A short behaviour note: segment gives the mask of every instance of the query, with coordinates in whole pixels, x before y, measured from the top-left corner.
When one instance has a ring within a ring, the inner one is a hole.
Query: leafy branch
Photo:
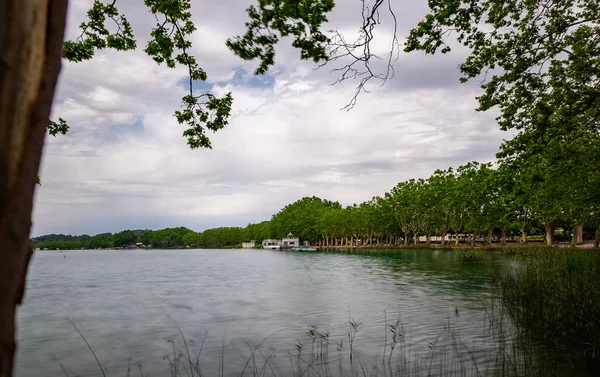
[[[461,83],[483,74],[482,88],[484,93],[477,97],[479,104],[478,111],[486,111],[498,106],[501,114],[496,118],[502,130],[515,129],[520,130],[520,136],[503,144],[504,155],[524,156],[523,149],[537,148],[546,143],[549,134],[558,139],[568,139],[568,134],[588,130],[600,131],[599,115],[600,101],[600,11],[597,0],[560,0],[556,1],[496,0],[479,1],[465,0],[430,0],[431,12],[410,33],[404,50],[408,52],[418,50],[433,54],[437,52],[446,53],[452,50],[445,38],[454,32],[457,41],[470,49],[471,53],[459,67],[463,75]]]
[[[60,133],[60,134],[64,135],[68,132],[69,128],[69,127],[66,122],[63,118],[59,118],[59,122],[55,122],[51,120],[49,121],[48,130],[48,131],[50,135],[55,137],[56,135]]]
[[[120,15],[116,6],[116,0],[109,4],[105,4],[97,0],[95,0],[92,7],[87,11],[88,22],[83,22],[80,24],[81,34],[75,41],[65,41],[63,49],[63,58],[69,61],[76,62],[93,59],[95,50],[110,48],[118,50],[134,50],[136,47],[136,41],[130,24],[124,15]],[[112,20],[118,29],[115,33],[111,33],[106,26],[107,19]]]
[[[365,86],[372,78],[385,82],[394,75],[393,63],[398,59],[400,47],[397,35],[397,19],[390,0],[375,0],[372,5],[366,0],[362,0],[362,22],[357,40],[350,42],[337,30],[329,30],[327,35],[319,30],[327,20],[326,14],[334,8],[333,0],[308,0],[304,1],[282,0],[258,0],[258,7],[251,6],[247,10],[249,21],[245,23],[247,29],[245,34],[228,40],[227,45],[237,56],[248,61],[258,59],[260,62],[254,74],[265,74],[271,66],[275,65],[275,46],[282,37],[290,36],[294,37],[292,45],[300,50],[302,60],[312,59],[316,63],[320,63],[319,68],[337,61],[343,62],[341,67],[334,68],[331,72],[339,75],[333,85],[349,79],[360,79],[355,94],[345,109],[353,108],[360,93],[366,91]],[[393,33],[389,52],[381,56],[374,53],[371,46],[376,26],[380,24],[380,11],[386,9],[393,19]],[[382,60],[387,62],[384,72],[377,72],[371,65],[372,60]]]
[[[143,50],[158,64],[164,64],[171,69],[179,65],[187,67],[189,78],[189,93],[182,98],[184,109],[175,111],[175,117],[180,124],[185,124],[189,127],[182,133],[187,139],[188,145],[193,149],[201,147],[211,148],[210,140],[206,134],[206,129],[216,132],[227,125],[233,99],[230,92],[220,99],[209,92],[196,94],[194,90],[194,81],[207,81],[207,75],[190,53],[192,45],[190,37],[196,29],[191,19],[191,0],[143,0],[146,6],[154,16],[157,22],[150,35],[151,39]],[[88,20],[80,24],[81,34],[76,40],[64,42],[63,56],[67,61],[78,62],[92,59],[96,50],[108,48],[119,50],[134,50],[137,46],[130,23],[123,14],[119,14],[115,0],[106,4],[96,0],[87,14]],[[57,123],[50,121],[49,132],[54,136],[58,133],[65,134],[69,128],[62,118]],[[112,33],[107,26],[109,19],[117,30]]]
[[[258,75],[268,72],[269,67],[275,65],[275,46],[282,37],[293,37],[292,46],[300,50],[302,60],[312,59],[316,63],[327,59],[327,45],[331,40],[319,30],[327,20],[326,14],[334,8],[334,0],[258,0],[258,7],[251,6],[246,10],[250,20],[245,23],[247,30],[244,35],[228,39],[226,45],[238,56],[247,61],[259,59],[260,63],[254,73]]]
[[[194,81],[207,81],[207,74],[198,64],[195,58],[189,52],[193,43],[187,38],[197,29],[191,19],[190,0],[180,0],[176,2],[161,0],[144,0],[157,21],[156,27],[151,32],[152,39],[147,45],[144,51],[159,65],[163,63],[172,68],[179,64],[187,67],[189,78],[189,93],[182,98],[185,109],[175,111],[175,117],[180,124],[186,123],[189,127],[183,133],[192,149],[202,147],[211,148],[210,139],[206,136],[205,128],[214,132],[218,131],[227,125],[233,99],[230,92],[220,99],[209,92],[198,95],[194,93],[193,87]],[[179,51],[176,55],[175,50]]]

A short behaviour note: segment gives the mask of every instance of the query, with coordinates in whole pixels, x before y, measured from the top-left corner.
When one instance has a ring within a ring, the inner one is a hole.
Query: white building
[[[247,249],[254,248],[256,243],[255,240],[251,240],[250,242],[243,242],[241,247]]]
[[[292,233],[289,233],[286,237],[281,240],[280,248],[292,248],[300,246],[299,238],[297,237],[293,237]]]
[[[280,242],[279,240],[271,239],[267,239],[262,241],[262,245],[263,249],[280,249]]]

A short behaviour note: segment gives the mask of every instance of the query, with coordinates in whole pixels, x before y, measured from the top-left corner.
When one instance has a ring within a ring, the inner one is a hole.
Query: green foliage
[[[189,231],[183,235],[182,240],[183,244],[186,245],[199,245],[200,243],[200,234],[196,232],[192,231]]]
[[[32,239],[32,243],[33,243],[35,247],[53,249],[79,249],[83,247],[85,248],[91,237],[87,235],[76,236],[60,234],[49,234]]]
[[[53,136],[55,136],[60,133],[60,134],[64,135],[68,132],[69,128],[69,127],[66,122],[63,118],[59,118],[59,122],[58,123],[51,120],[49,121],[48,130],[49,134]]]
[[[306,197],[286,206],[271,218],[272,233],[274,237],[279,238],[285,237],[290,233],[304,240],[315,241],[323,237],[324,231],[320,222],[320,218],[326,211],[338,209],[341,207],[339,203],[321,199],[317,197]]]
[[[65,41],[63,49],[63,57],[67,60],[75,62],[79,62],[91,59],[96,49],[112,48],[118,50],[132,50],[136,48],[136,42],[130,25],[124,15],[120,15],[115,5],[115,1],[110,4],[104,4],[97,0],[95,0],[91,9],[87,13],[89,22],[84,22],[80,24],[81,34],[76,41]],[[117,33],[111,33],[107,28],[105,23],[110,19],[115,25],[117,29]]]
[[[114,246],[113,234],[109,233],[99,234],[94,236],[89,239],[87,243],[86,248],[92,249],[105,248],[109,248]]]
[[[187,67],[189,78],[189,93],[182,98],[184,109],[175,111],[175,117],[178,122],[187,126],[183,133],[190,148],[211,148],[210,138],[205,134],[207,130],[215,132],[227,126],[233,100],[231,92],[220,98],[209,92],[199,94],[195,92],[193,86],[195,81],[206,81],[208,76],[190,53],[192,45],[190,37],[196,28],[191,19],[191,0],[144,0],[144,3],[156,19],[156,26],[151,30],[150,39],[144,50],[157,64],[164,64],[171,69],[179,65]],[[87,15],[88,20],[80,25],[81,34],[75,41],[65,41],[63,48],[63,58],[72,62],[79,62],[92,59],[96,50],[101,50],[107,48],[119,50],[132,50],[137,48],[132,28],[125,15],[119,13],[115,1],[107,4],[95,0]],[[61,118],[58,124],[50,121],[49,131],[54,136],[58,133],[66,133],[68,129],[66,122]],[[116,29],[114,33],[109,28]]]
[[[247,30],[244,35],[227,40],[226,44],[236,55],[245,60],[259,59],[260,63],[255,72],[257,75],[266,73],[271,65],[275,65],[275,46],[282,37],[293,37],[292,46],[300,50],[302,60],[311,59],[316,62],[328,59],[326,47],[330,40],[320,29],[323,24],[327,22],[326,14],[334,8],[334,0],[258,0],[258,7],[250,6],[247,10],[249,21],[245,23]]]
[[[581,136],[599,130],[600,88],[597,83],[600,78],[600,9],[596,0],[564,0],[549,2],[521,0],[498,0],[482,1],[460,0],[429,0],[431,12],[411,31],[406,43],[405,51],[421,50],[431,54],[438,52],[446,53],[451,50],[447,36],[453,32],[458,42],[469,48],[470,54],[460,66],[463,82],[482,75],[488,79],[482,84],[483,93],[479,98],[479,112],[498,107],[501,113],[497,119],[502,130],[514,129],[519,130],[518,136],[504,143],[504,153],[515,156],[527,156],[543,149],[549,138],[560,140],[574,135]]]
[[[184,227],[179,227],[175,228],[167,228],[151,232],[151,244],[153,248],[166,248],[182,246],[187,245],[184,242],[184,237],[190,237],[188,233],[193,232],[189,229]]]
[[[221,227],[217,228],[204,230],[200,235],[199,240],[199,245],[206,248],[225,248],[234,247],[241,244],[242,242],[246,241],[246,234],[243,227]]]
[[[137,242],[137,238],[133,231],[129,230],[125,230],[114,234],[112,238],[114,246],[117,247],[128,246],[136,243]]]
[[[157,231],[124,231],[114,235],[106,234],[94,236],[82,247],[99,248],[126,246],[138,242],[157,248],[181,247],[191,245],[207,248],[235,247],[246,241],[260,241],[271,238],[283,238],[290,233],[304,241],[323,246],[356,246],[418,244],[421,235],[430,240],[432,236],[453,236],[452,241],[476,243],[476,239],[485,238],[486,242],[516,240],[518,235],[525,242],[530,232],[537,236],[536,241],[545,240],[545,233],[553,234],[556,227],[572,230],[576,226],[583,224],[594,231],[600,223],[600,172],[589,167],[600,163],[600,148],[591,148],[588,152],[588,165],[576,159],[554,162],[544,155],[530,161],[529,165],[518,168],[508,165],[502,165],[496,169],[490,164],[471,162],[455,169],[438,170],[427,179],[411,179],[399,183],[383,196],[376,196],[365,202],[344,207],[340,203],[316,197],[305,197],[287,205],[266,221],[241,227],[224,227],[208,229],[198,233],[184,227],[162,229]],[[34,243],[53,240],[70,241],[75,239],[58,237],[47,239],[34,239]],[[569,167],[569,174],[558,176],[565,166]]]
[[[230,92],[220,98],[209,92],[199,93],[194,92],[194,81],[207,81],[208,75],[190,52],[192,45],[190,38],[196,29],[192,20],[190,0],[144,0],[145,5],[157,22],[143,51],[158,64],[173,68],[179,65],[187,68],[189,79],[189,93],[182,98],[183,109],[175,111],[174,115],[178,123],[186,125],[183,135],[191,149],[212,147],[207,131],[215,132],[227,126],[233,100]],[[248,29],[245,35],[227,40],[227,46],[236,54],[247,61],[258,58],[262,61],[255,74],[264,74],[275,61],[275,46],[281,37],[293,37],[292,45],[301,51],[301,59],[311,59],[316,62],[327,59],[326,48],[329,39],[320,31],[320,27],[327,21],[326,14],[334,8],[333,0],[290,1],[286,0],[259,0],[258,7],[252,6],[247,9],[250,20],[246,25]],[[95,0],[87,15],[87,20],[80,24],[81,34],[73,41],[65,41],[62,54],[64,59],[75,63],[92,59],[96,51],[108,48],[123,51],[136,49],[137,45],[133,30],[125,15],[119,13],[115,1],[108,3]],[[58,124],[50,120],[49,132],[54,136],[58,133],[65,134],[69,128],[64,120],[60,119]]]
[[[521,326],[533,332],[554,338],[570,337],[583,341],[576,345],[576,353],[582,350],[597,348],[600,342],[600,254],[594,250],[539,248],[533,248],[529,250],[521,250],[512,257],[518,260],[521,267],[514,273],[508,273],[497,277],[496,286],[508,310]]]
[[[485,259],[484,252],[479,250],[467,249],[462,250],[457,250],[456,253],[457,259],[459,263],[466,264],[482,263]]]
[[[32,241],[34,247],[42,249],[46,248],[51,249],[81,249],[79,248],[90,249],[120,247],[128,247],[140,242],[147,246],[151,245],[156,248],[163,248],[182,247],[188,245],[199,245],[200,234],[184,227],[177,228],[168,228],[155,231],[149,230],[138,231],[130,230],[125,230],[114,234],[108,233],[102,233],[91,237],[87,235],[79,236],[61,235],[49,235],[33,238]]]

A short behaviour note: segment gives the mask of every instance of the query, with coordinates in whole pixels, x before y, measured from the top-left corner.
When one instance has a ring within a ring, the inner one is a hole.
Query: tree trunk
[[[455,246],[459,246],[459,235],[460,234],[456,233]]]
[[[475,246],[475,233],[469,233],[469,236],[470,244],[472,247]]]
[[[431,237],[428,233],[426,236],[426,246],[428,246],[428,248],[431,244]]]
[[[527,244],[527,233],[525,229],[525,226],[523,225],[520,230],[522,235],[522,242],[525,244]]]
[[[413,245],[415,245],[416,246],[419,242],[419,237],[418,233],[416,233],[414,234]]]
[[[441,245],[442,247],[446,245],[445,244],[446,231],[442,231],[441,234]]]
[[[574,237],[575,235],[575,243],[578,244],[582,244],[584,243],[583,234],[583,224],[580,224],[575,227]]]
[[[409,233],[405,232],[404,235],[404,245],[408,247],[409,241],[410,236]]]
[[[508,229],[507,225],[501,228],[501,244],[502,246],[506,246],[506,237]]]
[[[546,243],[548,246],[552,246],[553,242],[553,237],[554,229],[551,221],[545,221],[544,224],[546,236]]]
[[[32,0],[0,0],[0,276],[2,280],[0,284],[0,377],[11,377],[13,373],[14,357],[16,352],[15,331],[15,316],[24,294],[28,264],[32,253],[32,248],[29,240],[34,192],[57,79],[61,68],[61,55],[67,8],[67,0],[36,1]]]
[[[490,229],[488,231],[487,245],[490,246],[492,245],[492,240],[494,233],[494,227],[490,227]]]

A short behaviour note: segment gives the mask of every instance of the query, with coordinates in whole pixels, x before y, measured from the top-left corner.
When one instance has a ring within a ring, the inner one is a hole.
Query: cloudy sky
[[[459,84],[457,66],[465,56],[460,49],[442,57],[401,53],[395,65],[396,77],[383,85],[375,81],[351,111],[340,110],[353,97],[356,80],[330,86],[337,77],[326,68],[316,69],[313,63],[299,61],[299,52],[283,44],[278,50],[277,65],[267,77],[252,77],[256,62],[244,62],[226,49],[225,39],[244,33],[245,9],[255,0],[193,0],[193,16],[198,29],[193,38],[193,53],[209,75],[208,87],[217,93],[233,92],[233,113],[228,127],[211,136],[213,150],[189,150],[182,135],[184,129],[172,116],[185,92],[186,71],[157,66],[142,50],[154,21],[140,0],[118,0],[119,10],[130,17],[140,50],[131,52],[100,51],[92,61],[74,64],[64,62],[52,117],[66,119],[72,128],[67,135],[47,138],[40,175],[43,183],[36,193],[33,236],[50,233],[89,234],[127,229],[185,226],[198,231],[215,226],[242,226],[267,219],[285,205],[304,196],[320,196],[349,205],[384,193],[401,180],[429,176],[435,169],[456,166],[472,160],[491,161],[506,134],[499,131],[492,113],[475,113],[478,83]],[[348,35],[355,34],[360,22],[360,1],[338,0],[328,26]],[[427,11],[426,0],[396,1],[400,42]],[[78,36],[78,28],[92,0],[70,1],[67,38]],[[382,52],[388,47],[391,23],[382,23],[374,49]]]

